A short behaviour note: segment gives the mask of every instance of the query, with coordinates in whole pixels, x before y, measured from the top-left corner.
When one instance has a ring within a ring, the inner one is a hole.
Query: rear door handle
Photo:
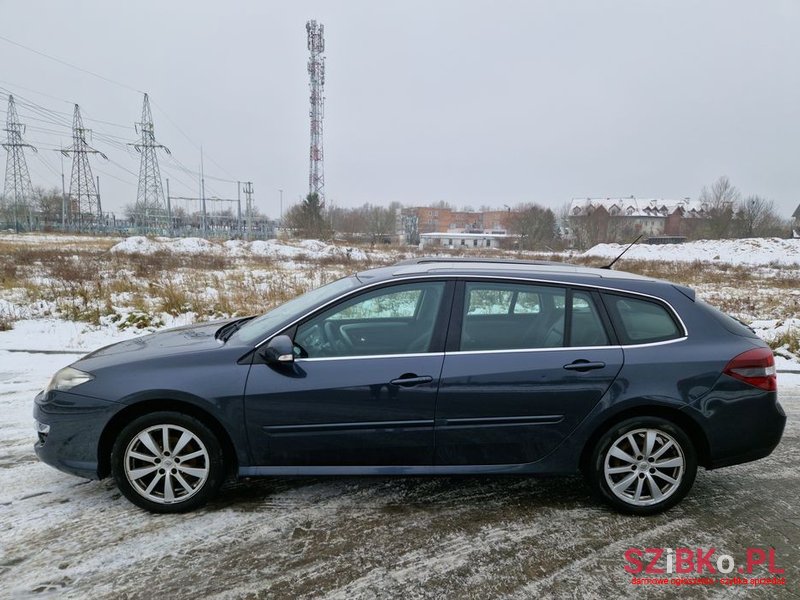
[[[572,363],[563,366],[564,369],[569,370],[573,370],[581,372],[598,369],[602,369],[606,366],[604,362],[596,361],[594,362],[586,360],[581,359],[575,361]]]
[[[409,387],[432,382],[433,378],[430,376],[418,376],[414,374],[405,374],[398,378],[391,380],[390,384],[402,387]]]

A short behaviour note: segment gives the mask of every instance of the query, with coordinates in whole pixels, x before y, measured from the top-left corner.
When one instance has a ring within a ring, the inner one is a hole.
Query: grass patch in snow
[[[800,356],[800,331],[795,328],[789,328],[778,332],[774,337],[768,338],[766,340],[770,347],[774,350],[783,350],[795,356]]]

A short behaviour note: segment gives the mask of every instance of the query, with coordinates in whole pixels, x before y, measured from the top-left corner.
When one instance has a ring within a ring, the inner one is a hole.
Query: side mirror
[[[294,363],[294,345],[292,339],[286,335],[278,335],[271,339],[262,351],[262,355],[268,364],[279,365],[288,365]]]

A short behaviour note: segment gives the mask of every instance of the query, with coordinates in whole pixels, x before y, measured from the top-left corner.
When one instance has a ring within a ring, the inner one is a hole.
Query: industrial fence
[[[151,235],[177,237],[195,237],[229,239],[270,239],[276,237],[277,221],[261,216],[241,217],[222,214],[159,215],[142,218],[133,215],[121,217],[112,212],[102,214],[102,216],[88,215],[70,215],[69,219],[59,214],[49,214],[21,209],[19,210],[8,209],[0,211],[0,231],[7,233],[50,232],[78,233],[92,235]]]

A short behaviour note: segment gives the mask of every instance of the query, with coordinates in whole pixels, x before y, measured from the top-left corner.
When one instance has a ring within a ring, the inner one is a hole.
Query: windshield
[[[355,276],[350,276],[310,291],[283,304],[243,325],[232,337],[245,343],[250,343],[259,341],[281,324],[294,318],[299,317],[315,306],[335,298],[343,293],[360,285],[359,281]]]

